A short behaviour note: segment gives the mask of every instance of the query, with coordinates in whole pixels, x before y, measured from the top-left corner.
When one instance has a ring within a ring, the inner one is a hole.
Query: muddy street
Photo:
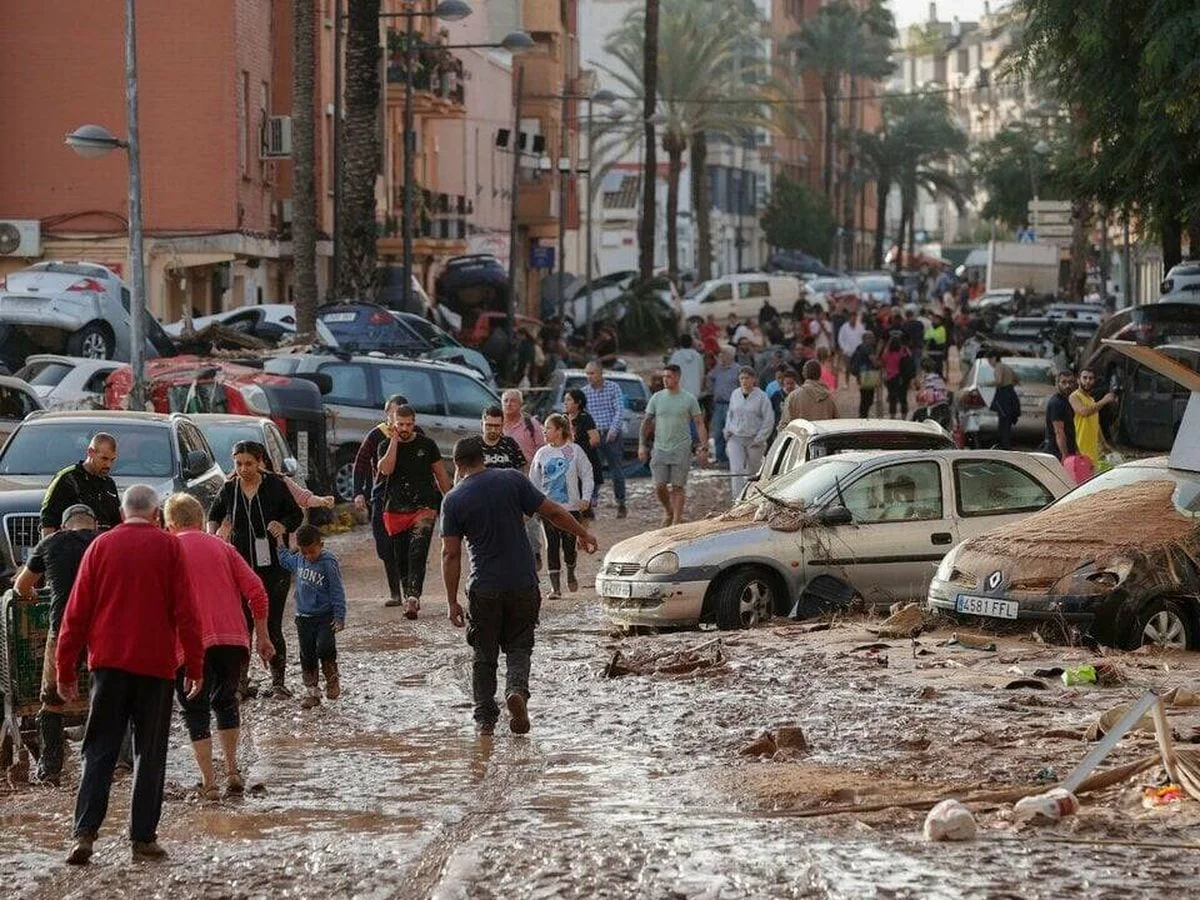
[[[926,844],[920,838],[924,809],[872,807],[971,790],[1035,786],[1064,777],[1089,750],[1082,733],[1103,711],[1151,686],[1197,688],[1197,661],[1188,655],[1125,654],[1117,661],[1126,682],[1118,687],[1070,689],[1047,677],[1045,689],[1006,690],[1004,685],[1043,666],[1068,665],[1091,657],[1087,651],[1048,646],[1021,635],[994,638],[994,651],[940,644],[953,630],[880,641],[860,618],[815,633],[788,621],[741,633],[700,632],[616,638],[601,619],[591,584],[604,548],[658,519],[647,481],[636,481],[626,522],[602,507],[597,525],[602,552],[582,562],[580,593],[543,604],[532,678],[532,734],[515,738],[503,716],[494,739],[477,738],[471,721],[470,655],[461,632],[448,625],[434,554],[420,620],[411,623],[383,605],[382,575],[365,528],[335,536],[328,544],[341,558],[349,596],[348,626],[339,637],[343,698],[304,712],[296,700],[257,699],[244,706],[243,761],[251,788],[244,799],[202,804],[191,787],[198,780],[183,728],[175,721],[161,836],[172,857],[165,864],[130,864],[126,838],[129,779],[118,783],[92,866],[80,871],[63,865],[78,769],[74,744],[62,788],[0,787],[0,857],[7,895],[27,897],[157,896],[554,897],[1126,897],[1188,890],[1200,873],[1196,802],[1145,811],[1136,779],[1084,798],[1081,813],[1052,827],[1016,827],[1009,802],[977,805],[980,837],[965,844]],[[628,661],[646,660],[708,643],[695,656],[718,662],[681,671],[602,677],[616,650]],[[783,725],[800,726],[810,746],[759,758],[741,753],[758,735]],[[728,489],[718,473],[705,473],[688,508],[693,515],[718,506]],[[1200,734],[1200,709],[1180,704],[1170,719],[1181,740]],[[1106,765],[1153,753],[1152,734],[1125,738]],[[863,810],[810,818],[817,809],[855,806]]]

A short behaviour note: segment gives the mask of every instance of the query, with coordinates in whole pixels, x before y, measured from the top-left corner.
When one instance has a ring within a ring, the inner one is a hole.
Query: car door
[[[382,417],[382,401],[373,376],[373,368],[360,363],[339,361],[320,364],[318,372],[329,376],[332,388],[323,398],[327,416],[327,432],[330,445],[336,451],[341,448],[357,447],[371,428],[378,424]]]
[[[474,378],[455,372],[440,372],[439,377],[445,398],[447,410],[446,423],[447,429],[453,436],[451,444],[460,438],[479,433],[481,419],[484,410],[491,406],[500,405],[500,400],[493,392]],[[443,450],[443,455],[451,456]]]
[[[700,301],[699,310],[701,316],[705,318],[709,315],[715,316],[718,322],[724,322],[731,313],[736,312],[736,305],[734,299],[734,285],[730,282],[722,282],[713,286],[712,290]]]
[[[435,441],[443,455],[449,455],[456,437],[447,420],[441,390],[437,380],[437,373],[431,368],[401,365],[381,365],[377,367],[381,392],[383,399],[399,394],[406,398],[417,415],[416,423],[428,437]],[[474,433],[478,433],[478,421]]]
[[[220,491],[225,477],[223,472],[215,460],[212,449],[202,432],[192,422],[180,421],[177,424],[177,444],[180,454],[179,468],[180,478],[179,488],[197,498],[206,510],[212,505]],[[195,450],[206,455],[208,465],[204,471],[198,474],[190,475],[185,471],[188,455]]]
[[[840,489],[841,501],[853,518],[851,524],[808,529],[806,564],[808,578],[825,572],[847,583],[870,604],[881,605],[925,596],[936,564],[959,539],[943,460],[911,460],[873,467]]]
[[[1033,472],[1008,461],[996,458],[974,457],[954,461],[952,468],[954,487],[954,509],[957,520],[958,540],[968,540],[996,527],[1023,519],[1053,502],[1056,494]]]
[[[757,315],[763,304],[770,296],[770,288],[765,276],[748,276],[737,280],[737,293],[738,299],[736,310],[740,318],[746,319],[757,320]]]
[[[1175,384],[1171,381],[1139,363],[1136,367],[1132,384],[1125,402],[1130,404],[1131,433],[1140,448],[1167,450],[1173,445],[1175,416],[1174,404]]]

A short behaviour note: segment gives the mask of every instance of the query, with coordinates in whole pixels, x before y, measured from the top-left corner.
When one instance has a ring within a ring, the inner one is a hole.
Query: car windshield
[[[828,457],[805,464],[763,485],[760,490],[765,496],[792,504],[807,507],[840,484],[845,485],[847,478],[859,467],[859,462]]]
[[[114,435],[118,445],[118,459],[112,471],[113,476],[168,478],[174,474],[171,447],[171,429],[165,425],[137,425],[115,422],[43,421],[29,423],[17,430],[9,439],[0,458],[0,475],[23,475],[50,476],[84,458],[91,435],[102,430]]]
[[[1200,517],[1200,473],[1166,468],[1134,465],[1122,465],[1100,475],[1079,486],[1059,500],[1055,505],[1063,505],[1087,498],[1101,491],[1147,482],[1171,482],[1175,484],[1173,503],[1179,513],[1194,518]]]
[[[227,470],[232,468],[232,447],[240,441],[249,441],[264,442],[263,428],[251,419],[246,423],[202,424],[202,429],[211,446],[218,465]]]
[[[23,379],[32,386],[56,387],[72,369],[70,365],[54,362],[43,361],[28,364],[16,373],[16,377]]]

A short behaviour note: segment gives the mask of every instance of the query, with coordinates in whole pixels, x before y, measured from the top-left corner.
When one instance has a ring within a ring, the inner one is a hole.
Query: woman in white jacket
[[[571,441],[569,420],[563,415],[556,414],[547,417],[543,425],[548,443],[536,451],[530,466],[529,477],[535,486],[551,499],[567,508],[577,520],[589,508],[593,485],[593,472],[591,464],[580,447]],[[549,598],[561,598],[560,565],[560,546],[562,561],[566,564],[568,589],[573,592],[579,588],[575,573],[576,553],[576,541],[574,536],[559,529],[543,519],[543,527],[546,538],[548,570],[552,588]]]

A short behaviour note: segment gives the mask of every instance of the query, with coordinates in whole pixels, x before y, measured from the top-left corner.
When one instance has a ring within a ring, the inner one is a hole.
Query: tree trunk
[[[639,272],[641,280],[648,280],[653,274],[655,253],[657,160],[656,151],[656,129],[653,119],[657,104],[659,0],[645,0],[645,32],[643,52],[643,74],[644,100],[642,113],[644,125],[644,148],[642,220],[640,224],[639,245]]]
[[[681,135],[668,132],[664,136],[664,149],[668,155],[668,178],[666,204],[666,230],[668,275],[673,281],[677,278],[679,271],[678,232],[677,224],[679,201],[679,186],[683,164],[683,154],[686,149],[686,139]]]
[[[339,268],[341,283],[336,287],[339,299],[370,299],[374,294],[377,231],[375,209],[375,191],[379,165],[378,115],[380,94],[379,66],[380,54],[379,24],[380,0],[349,0],[345,54],[345,136],[343,186],[343,239],[341,243],[344,257]]]
[[[1090,200],[1086,198],[1076,198],[1072,203],[1072,234],[1068,290],[1068,299],[1080,303],[1085,295],[1088,265],[1089,227],[1091,216],[1091,207]]]
[[[822,88],[824,103],[823,164],[824,168],[823,177],[825,195],[832,208],[834,203],[834,134],[836,130],[836,107],[837,80],[824,79]]]
[[[890,189],[890,178],[882,177],[877,180],[877,207],[872,264],[874,269],[878,270],[883,268],[887,204],[887,196]]]
[[[707,135],[703,130],[692,133],[690,151],[692,175],[691,182],[693,214],[697,236],[697,273],[700,281],[712,279],[712,251],[711,212],[707,171]]]
[[[317,302],[316,241],[315,131],[314,113],[316,16],[314,0],[292,0],[294,61],[292,77],[292,204],[293,208],[292,235],[295,288],[294,301],[298,333],[303,336],[315,333],[315,311]]]
[[[1183,229],[1178,214],[1178,207],[1173,205],[1168,214],[1164,215],[1160,225],[1164,273],[1182,261],[1182,243]]]
[[[1200,260],[1200,217],[1195,217],[1188,223],[1187,232],[1189,244],[1189,251],[1188,258],[1191,260]]]

